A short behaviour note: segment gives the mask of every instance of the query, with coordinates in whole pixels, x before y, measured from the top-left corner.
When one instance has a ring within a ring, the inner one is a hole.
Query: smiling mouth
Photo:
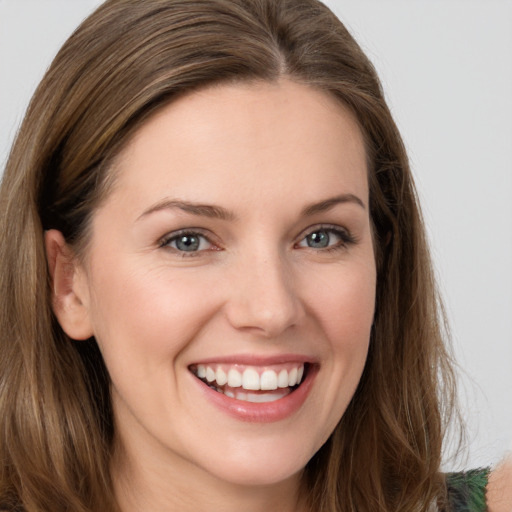
[[[232,399],[255,403],[263,403],[276,401],[288,395],[297,389],[306,378],[308,369],[308,363],[289,363],[282,365],[277,365],[270,367],[261,367],[244,365],[214,364],[204,364],[190,365],[189,370],[202,382],[214,390]]]

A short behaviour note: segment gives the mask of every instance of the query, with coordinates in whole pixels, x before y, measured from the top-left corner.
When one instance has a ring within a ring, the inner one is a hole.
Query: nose
[[[238,330],[248,331],[267,338],[275,338],[291,327],[297,325],[304,316],[304,308],[297,290],[297,284],[290,266],[276,251],[276,255],[268,252],[259,256],[255,255],[245,259],[235,270],[228,285],[229,289],[229,299],[225,306],[226,313],[229,323]]]

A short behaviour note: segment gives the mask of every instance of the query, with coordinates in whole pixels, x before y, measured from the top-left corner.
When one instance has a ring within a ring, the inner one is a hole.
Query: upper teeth
[[[272,390],[294,386],[300,383],[302,379],[304,371],[304,364],[299,364],[286,368],[275,369],[267,368],[245,367],[245,369],[234,367],[213,366],[198,364],[194,373],[201,379],[205,379],[210,383],[216,382],[217,386],[222,386],[227,385],[232,388],[236,388],[241,387],[247,390]]]

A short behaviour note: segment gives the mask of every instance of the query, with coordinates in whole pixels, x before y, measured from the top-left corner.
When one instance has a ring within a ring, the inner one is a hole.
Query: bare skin
[[[487,494],[488,512],[512,512],[512,456],[509,456],[494,469],[490,475],[487,490]]]
[[[117,427],[117,449],[111,472],[122,512],[153,510],[164,512],[207,510],[211,512],[305,512],[300,493],[301,474],[306,463],[329,436],[351,398],[364,366],[374,304],[375,269],[367,200],[368,196],[364,149],[358,127],[351,115],[329,97],[300,85],[286,82],[280,84],[213,89],[191,96],[164,111],[143,128],[118,162],[119,180],[112,195],[95,215],[92,243],[83,265],[75,260],[59,231],[47,232],[47,247],[54,285],[54,307],[62,326],[74,340],[96,336],[113,379],[113,403]],[[321,369],[310,397],[297,413],[283,420],[257,425],[232,419],[205,401],[188,367],[205,357],[242,355],[246,352],[263,354],[293,353],[310,355],[320,362]],[[512,512],[512,458],[491,472],[487,495],[489,512]],[[178,194],[196,203],[212,203],[235,215],[201,217],[201,210],[170,204],[161,209],[162,199]],[[202,238],[195,256],[186,258],[178,250],[177,239],[161,237],[184,228]],[[304,216],[303,210],[334,196],[356,197],[361,202],[346,200]],[[306,246],[307,237],[322,232],[331,236],[330,251]],[[356,242],[342,244],[333,227],[352,231]],[[346,316],[334,315],[340,309]]]
[[[61,234],[54,230],[47,233],[49,260],[54,262],[54,309],[64,330],[74,339],[96,338],[112,381],[112,395],[118,449],[112,470],[117,495],[123,512],[146,510],[230,512],[300,512],[301,473],[306,464],[330,436],[355,392],[367,357],[375,300],[376,273],[369,209],[365,146],[357,121],[347,108],[325,93],[284,79],[277,83],[225,85],[202,90],[171,103],[143,126],[115,163],[116,180],[112,191],[92,217],[92,238],[82,261],[72,260]],[[299,366],[301,361],[311,369],[298,389],[285,385],[288,396],[273,398],[267,389],[259,388],[257,398],[232,397],[205,384],[193,370],[199,366],[218,365],[231,371],[245,364],[254,372],[281,372],[283,365]]]

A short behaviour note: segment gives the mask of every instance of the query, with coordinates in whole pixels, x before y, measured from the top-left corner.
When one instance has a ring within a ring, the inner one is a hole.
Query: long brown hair
[[[439,470],[445,418],[450,415],[453,398],[453,377],[449,358],[443,343],[440,309],[421,216],[404,146],[388,109],[374,68],[339,20],[318,0],[108,0],[78,28],[59,52],[35,94],[10,155],[0,191],[0,496],[1,506],[21,505],[27,512],[60,511],[89,512],[116,510],[109,471],[114,435],[108,375],[94,340],[76,342],[66,337],[53,316],[43,240],[44,229],[58,228],[79,253],[86,249],[90,215],[107,194],[112,176],[108,167],[125,143],[148,117],[181,94],[213,83],[247,81],[275,81],[284,76],[334,95],[355,113],[365,138],[368,157],[371,217],[374,231],[378,271],[376,311],[367,363],[358,390],[332,436],[306,466],[302,483],[312,512],[402,512],[425,511],[443,497],[443,487]]]

